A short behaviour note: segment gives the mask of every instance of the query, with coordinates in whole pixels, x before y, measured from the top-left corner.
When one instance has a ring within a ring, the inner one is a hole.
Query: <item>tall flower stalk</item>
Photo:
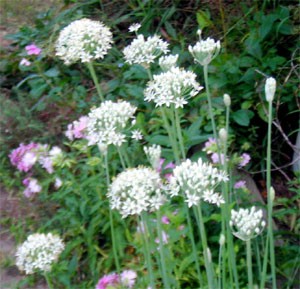
[[[87,66],[88,68],[94,83],[99,97],[102,102],[104,101],[104,96],[100,85],[98,79],[93,65],[92,62],[87,62]]]

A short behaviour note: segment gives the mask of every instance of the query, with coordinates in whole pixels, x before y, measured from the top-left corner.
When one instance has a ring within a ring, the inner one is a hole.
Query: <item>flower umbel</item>
[[[159,59],[159,65],[164,72],[168,71],[169,70],[173,67],[176,67],[177,62],[179,55],[177,54],[175,55],[171,55],[161,56]]]
[[[144,92],[145,100],[149,102],[152,101],[158,106],[166,105],[168,107],[172,104],[174,104],[176,108],[182,107],[186,104],[188,99],[198,94],[198,93],[202,88],[196,80],[196,74],[177,67],[173,67],[166,72],[162,73],[158,75],[154,75],[153,81],[148,82],[147,87]]]
[[[115,103],[111,101],[106,101],[101,103],[100,107],[92,109],[88,116],[89,118],[86,131],[88,141],[90,146],[96,144],[102,147],[106,147],[111,144],[118,146],[121,146],[125,141],[126,135],[123,133],[127,123],[133,116],[136,110],[136,107],[125,101],[122,101]]]
[[[138,167],[140,168],[129,169],[119,174],[113,181],[109,189],[108,196],[110,203],[111,209],[117,209],[121,214],[123,218],[124,218],[130,215],[138,215],[145,211],[152,211],[156,210],[164,203],[165,199],[161,189],[161,180],[158,173],[152,169],[144,167]]]
[[[166,54],[168,51],[168,43],[164,41],[158,36],[156,35],[148,37],[145,41],[144,35],[138,35],[131,43],[129,46],[125,47],[123,51],[124,57],[126,62],[130,64],[139,64],[147,68],[148,68],[150,64],[154,62],[154,60],[162,54]]]
[[[39,271],[46,272],[50,271],[53,263],[56,262],[60,254],[64,248],[64,244],[60,237],[56,235],[50,233],[46,234],[37,234],[39,233],[28,236],[27,240],[20,246],[18,248],[16,254],[17,259],[16,264],[19,269],[23,271],[24,270],[26,274],[31,274]]]
[[[89,62],[96,59],[102,59],[107,53],[110,48],[113,41],[112,38],[112,34],[107,26],[105,26],[102,22],[98,21],[94,21],[89,19],[83,18],[84,19],[77,20],[73,22],[67,26],[61,31],[56,44],[56,55],[64,61],[67,65],[78,61],[83,62]]]
[[[228,181],[228,178],[224,172],[214,168],[211,164],[203,162],[201,158],[197,162],[193,162],[189,159],[176,166],[173,171],[173,175],[170,180],[170,184],[169,187],[171,196],[177,196],[181,191],[183,194],[186,202],[187,202],[189,207],[194,205],[198,205],[201,200],[203,200],[209,203],[215,204],[218,206],[225,202],[222,196],[218,193],[214,191],[219,184],[223,181],[224,182]]]
[[[144,147],[144,151],[153,169],[155,169],[157,172],[160,165],[161,150],[161,146],[155,144],[153,145],[148,147]]]
[[[194,58],[194,60],[203,66],[208,65],[219,53],[221,47],[220,45],[220,41],[215,41],[214,39],[208,38],[206,40],[202,40],[201,37],[201,33],[199,33],[199,37],[200,37],[199,41],[193,46],[190,45],[188,48],[190,53],[191,53]]]
[[[233,210],[231,212],[231,218],[230,225],[232,229],[234,235],[238,238],[244,241],[247,241],[259,235],[262,231],[266,225],[266,223],[263,219],[263,213],[261,209],[257,210],[254,206],[249,209],[244,209],[242,208],[237,211]]]

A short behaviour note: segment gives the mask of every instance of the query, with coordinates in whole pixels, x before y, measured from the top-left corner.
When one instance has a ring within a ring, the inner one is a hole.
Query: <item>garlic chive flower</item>
[[[140,29],[141,25],[142,24],[137,23],[133,23],[135,24],[130,25],[128,29],[130,33],[131,32],[136,32]]]
[[[256,210],[254,206],[249,209],[244,209],[242,208],[237,211],[233,210],[231,212],[231,218],[230,225],[232,229],[234,235],[238,238],[244,241],[247,241],[258,236],[263,230],[267,223],[263,219],[263,213],[261,209]]]
[[[139,168],[129,169],[119,174],[113,181],[110,187],[107,195],[109,199],[111,209],[115,209],[119,211],[123,219],[130,215],[139,215],[143,212],[155,211],[165,202],[165,198],[162,192],[161,186],[162,186],[161,180],[158,172],[150,168],[140,167]]]
[[[161,146],[157,145],[154,144],[154,145],[148,147],[144,147],[144,151],[153,169],[158,170],[159,166],[160,168],[161,152]]]
[[[116,146],[120,146],[126,141],[125,138],[124,130],[128,121],[133,118],[133,116],[137,108],[129,103],[125,101],[115,102],[110,101],[106,101],[101,103],[100,107],[92,109],[88,115],[89,120],[87,125],[86,132],[87,137],[88,141],[88,145],[92,145],[96,144],[102,148],[106,147],[111,144]]]
[[[193,46],[190,45],[188,48],[190,53],[191,53],[194,58],[194,60],[203,66],[208,65],[219,53],[221,47],[220,45],[220,41],[215,41],[214,39],[208,38],[206,40],[202,40],[201,37],[201,31],[196,33],[199,35],[199,41]]]
[[[168,107],[172,104],[174,104],[176,108],[182,107],[186,104],[188,99],[198,94],[202,88],[196,80],[196,74],[177,67],[174,67],[169,70],[160,74],[154,76],[152,81],[148,82],[147,87],[144,91],[145,100],[149,102],[152,101],[158,106],[166,105]]]
[[[83,18],[84,19],[77,20],[73,22],[64,28],[60,33],[56,43],[56,55],[64,61],[68,65],[74,63],[78,61],[83,62],[89,62],[96,59],[102,59],[107,53],[110,48],[113,41],[112,38],[112,34],[107,26],[105,26],[102,22],[98,21],[94,21],[89,19]]]
[[[178,58],[178,54],[174,55],[170,55],[162,56],[159,58],[159,66],[161,67],[162,71],[166,72],[167,71],[171,69],[172,67],[176,67],[177,62]]]
[[[60,254],[64,249],[64,244],[60,237],[56,235],[50,233],[46,234],[40,234],[36,233],[36,234],[29,235],[27,239],[22,245],[18,247],[16,254],[16,264],[19,269],[23,271],[27,274],[31,274],[35,272],[46,272],[50,271],[53,263],[56,262]]]
[[[265,85],[265,91],[266,99],[268,102],[272,102],[273,101],[276,89],[276,80],[274,78],[270,77],[271,78],[267,78]]]
[[[138,35],[131,43],[131,44],[124,48],[123,52],[126,63],[133,64],[139,64],[146,68],[149,68],[150,64],[154,62],[155,59],[163,54],[165,54],[169,51],[168,48],[168,43],[164,41],[158,36],[156,35],[148,37],[145,41],[144,35]]]
[[[212,204],[216,204],[218,206],[225,202],[223,198],[219,193],[215,192],[215,190],[220,183],[228,181],[226,173],[215,168],[209,163],[203,162],[201,158],[197,162],[193,162],[189,159],[188,159],[179,165],[175,167],[173,171],[173,175],[170,179],[169,188],[169,192],[171,196],[178,196],[181,191],[185,200],[188,204],[189,208],[194,205],[198,205],[202,200]]]

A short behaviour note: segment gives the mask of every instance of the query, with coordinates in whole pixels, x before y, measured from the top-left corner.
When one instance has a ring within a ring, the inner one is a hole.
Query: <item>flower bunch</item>
[[[50,174],[51,174],[54,172],[54,168],[53,168],[55,164],[59,164],[62,160],[63,156],[63,152],[62,151],[59,147],[55,146],[53,148],[48,151],[47,150],[42,154],[41,154],[39,158],[39,162],[44,169]]]
[[[197,34],[199,34],[200,38],[198,42],[193,46],[190,45],[188,48],[190,53],[192,54],[196,62],[197,62],[203,66],[208,65],[219,53],[221,47],[220,45],[220,41],[215,41],[214,39],[208,38],[206,40],[202,40],[201,37],[201,31]]]
[[[89,120],[87,126],[86,132],[89,143],[87,144],[92,145],[96,144],[102,147],[106,147],[111,144],[118,146],[121,146],[125,141],[125,135],[123,132],[129,119],[133,118],[133,116],[137,108],[129,103],[130,102],[122,101],[116,103],[111,101],[106,101],[101,103],[100,107],[92,109],[88,116]]]
[[[131,270],[125,270],[119,275],[115,273],[107,274],[109,275],[104,275],[98,282],[96,286],[96,289],[116,289],[120,288],[127,289],[133,288],[137,275],[135,271]]]
[[[144,151],[153,169],[158,170],[160,166],[161,152],[161,146],[155,144],[153,145],[148,147],[144,147]]]
[[[83,18],[84,19],[77,20],[73,22],[63,29],[60,33],[56,43],[56,55],[62,59],[67,65],[78,61],[85,62],[89,62],[96,59],[102,59],[107,53],[110,48],[113,41],[112,38],[112,34],[109,29],[102,22],[98,21],[94,21],[89,19]]]
[[[177,62],[179,55],[177,54],[175,55],[171,55],[161,56],[159,59],[159,65],[164,72],[168,71],[169,70],[173,67],[176,67]]]
[[[150,102],[152,101],[158,106],[166,105],[168,107],[172,104],[174,104],[176,108],[182,107],[186,104],[188,99],[198,94],[198,93],[202,88],[196,80],[196,75],[192,72],[176,67],[172,67],[171,69],[158,75],[154,75],[153,80],[147,83],[147,87],[144,92],[145,100]]]
[[[225,202],[222,196],[218,193],[214,191],[217,186],[223,181],[224,182],[228,181],[228,178],[224,172],[214,168],[211,164],[203,162],[201,158],[197,162],[193,162],[189,159],[179,165],[175,167],[173,171],[173,175],[170,179],[169,188],[171,196],[177,196],[180,191],[184,193],[185,200],[188,204],[189,208],[194,205],[198,205],[201,200],[214,204],[219,205]]]
[[[152,169],[144,167],[138,167],[140,168],[129,169],[119,174],[113,181],[109,189],[108,196],[110,203],[111,209],[117,209],[121,214],[123,218],[127,217],[129,215],[141,214],[144,211],[152,211],[156,210],[164,203],[165,199],[161,189],[162,185],[160,177],[158,173]]]
[[[23,193],[25,197],[29,198],[33,196],[35,194],[41,192],[42,188],[38,182],[38,180],[34,178],[25,178],[22,183],[24,184],[26,188]]]
[[[46,234],[40,234],[36,233],[29,236],[25,242],[20,246],[18,248],[16,254],[16,264],[19,269],[23,271],[24,270],[26,274],[31,274],[38,271],[46,272],[51,270],[52,265],[58,258],[60,254],[64,248],[64,244],[60,237],[56,235],[50,233]]]
[[[40,144],[36,143],[31,143],[27,145],[25,145],[21,143],[18,148],[14,149],[9,156],[12,165],[16,166],[19,171],[28,172],[38,160],[38,156],[40,152],[44,150],[44,146]]]
[[[144,35],[138,35],[131,43],[131,44],[124,48],[123,52],[126,63],[133,64],[139,64],[147,68],[148,68],[151,63],[153,63],[156,58],[163,54],[166,54],[168,51],[168,43],[164,41],[158,36],[156,35],[148,37],[145,41]]]
[[[78,119],[80,120],[75,120],[75,121],[68,125],[67,130],[65,133],[65,134],[69,140],[79,139],[84,138],[86,137],[85,130],[86,130],[89,119],[87,116],[82,116]]]
[[[254,206],[250,208],[252,209],[244,209],[242,208],[237,211],[233,210],[231,212],[231,218],[230,225],[233,231],[233,234],[240,239],[244,241],[246,241],[256,237],[256,236],[260,234],[266,225],[266,223],[263,219],[263,213],[261,209],[256,210]]]

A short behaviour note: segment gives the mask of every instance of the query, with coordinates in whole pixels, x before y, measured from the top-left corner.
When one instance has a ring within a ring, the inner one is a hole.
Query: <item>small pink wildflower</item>
[[[239,167],[243,167],[247,165],[251,159],[250,155],[246,153],[243,153],[241,156],[242,159],[239,164]]]
[[[157,168],[157,172],[160,173],[164,170],[173,169],[175,168],[175,164],[171,162],[167,164],[164,167],[163,165],[165,161],[164,157],[163,159],[162,157],[159,162],[159,164]],[[171,181],[170,180],[173,174],[171,173],[168,173],[164,174],[164,176],[167,181]]]
[[[220,163],[219,157],[218,153],[213,153],[211,156],[211,158],[213,163]],[[224,164],[224,158],[225,160],[224,155],[225,154],[222,154],[220,155],[221,159],[221,164]]]
[[[41,48],[40,48],[34,44],[29,44],[31,45],[27,45],[25,48],[27,52],[28,55],[39,55],[41,52],[42,51]]]
[[[165,216],[162,216],[161,220],[163,224],[170,224],[170,221],[168,217],[164,215]]]
[[[126,286],[128,288],[132,288],[134,286],[136,278],[137,278],[137,273],[135,271],[131,270],[124,270],[120,275],[121,284],[124,286]]]
[[[162,231],[162,240],[163,244],[167,244],[168,242],[169,237],[165,231]],[[157,237],[155,240],[155,241],[158,245],[160,242],[160,238]]]
[[[234,184],[234,187],[235,189],[244,188],[246,187],[246,181],[241,180],[237,182]]]
[[[213,153],[212,148],[217,144],[215,139],[213,138],[209,138],[207,142],[205,142],[203,150],[207,152],[208,154]]]
[[[77,122],[77,120],[72,123],[68,125],[68,128],[65,134],[69,140],[71,140],[85,138],[85,130],[88,124],[89,118],[86,116],[81,116]]]
[[[33,196],[35,194],[41,192],[42,188],[39,184],[37,180],[33,178],[27,178],[23,180],[23,184],[27,187],[26,188],[23,193],[25,197],[29,198]]]
[[[30,66],[31,64],[31,62],[25,58],[22,58],[20,62],[20,65],[23,66]]]
[[[96,289],[105,289],[109,286],[119,285],[119,278],[118,274],[114,273],[111,274],[103,276],[98,282],[96,286]]]

